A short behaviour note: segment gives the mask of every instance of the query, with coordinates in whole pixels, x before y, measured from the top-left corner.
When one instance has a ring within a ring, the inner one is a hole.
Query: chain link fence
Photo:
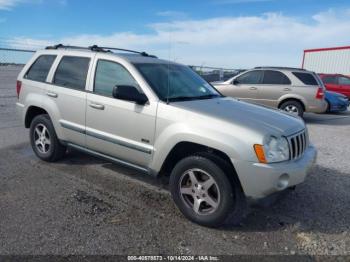
[[[31,50],[19,49],[5,48],[1,48],[0,46],[0,66],[22,66],[27,63],[27,61],[31,58],[35,51]]]
[[[207,81],[210,82],[221,81],[225,81],[236,75],[246,70],[242,69],[229,69],[212,67],[196,66],[191,65],[191,68],[200,75]]]

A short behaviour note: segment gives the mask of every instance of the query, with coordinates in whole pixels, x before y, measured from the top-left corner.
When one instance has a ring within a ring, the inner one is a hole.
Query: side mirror
[[[142,93],[140,93],[138,89],[134,86],[122,85],[118,85],[113,88],[113,97],[117,99],[134,102],[140,105],[143,105],[147,103],[148,99],[146,95]]]
[[[232,82],[233,85],[238,85],[239,83],[240,82],[236,79],[235,78]]]

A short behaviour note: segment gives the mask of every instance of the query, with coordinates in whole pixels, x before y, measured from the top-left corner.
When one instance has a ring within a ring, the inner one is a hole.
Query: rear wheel
[[[46,114],[42,115],[39,115],[35,117],[31,123],[30,128],[30,140],[32,148],[36,155],[41,159],[45,161],[52,162],[56,161],[63,157],[66,151],[66,147],[62,145],[58,139],[52,123],[49,116]]]
[[[242,205],[242,197],[239,186],[232,183],[221,167],[209,158],[198,156],[191,156],[181,160],[176,165],[171,174],[170,181],[170,187],[173,199],[179,209],[187,218],[196,223],[206,226],[214,227],[222,225],[226,221],[236,224],[242,219],[243,215],[240,209]]]
[[[303,116],[304,112],[304,110],[302,104],[299,102],[294,100],[290,100],[281,104],[279,108],[289,113],[297,115],[301,117]]]

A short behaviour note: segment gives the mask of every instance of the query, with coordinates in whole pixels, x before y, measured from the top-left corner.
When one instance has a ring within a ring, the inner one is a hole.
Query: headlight
[[[289,160],[289,146],[288,142],[286,138],[282,137],[277,138],[273,136],[271,136],[266,139],[265,140],[264,145],[254,145],[254,147],[256,154],[258,158],[261,163],[268,163],[279,162],[287,160]]]

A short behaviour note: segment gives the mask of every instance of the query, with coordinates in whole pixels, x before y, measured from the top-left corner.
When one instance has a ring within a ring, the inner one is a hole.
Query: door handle
[[[100,104],[92,103],[90,103],[89,106],[95,109],[102,110],[104,110],[105,106]]]
[[[250,87],[249,90],[257,90],[257,88],[255,87]]]
[[[59,97],[58,96],[58,94],[51,92],[47,92],[47,94],[46,92],[47,96],[55,98]]]
[[[291,91],[291,89],[289,88],[284,88],[283,91]]]

